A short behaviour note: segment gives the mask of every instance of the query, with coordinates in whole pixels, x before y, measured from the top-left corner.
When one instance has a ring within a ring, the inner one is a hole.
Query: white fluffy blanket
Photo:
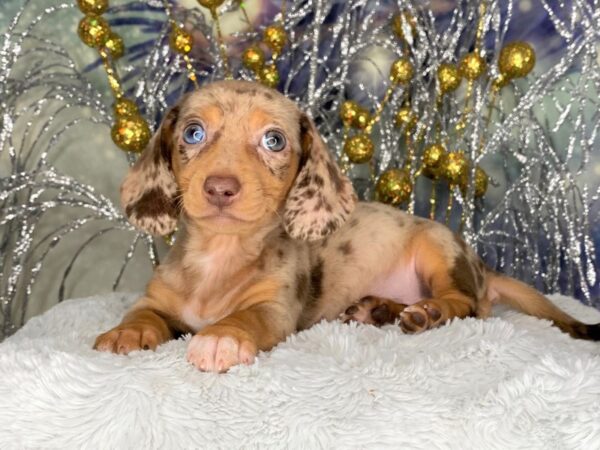
[[[403,335],[399,328],[322,323],[291,337],[269,353],[262,353],[252,367],[237,367],[223,375],[200,373],[185,361],[185,348],[189,337],[163,345],[155,352],[139,352],[126,356],[99,353],[90,349],[96,334],[116,324],[134,296],[123,293],[67,302],[28,322],[24,328],[0,345],[0,449],[20,448],[167,449],[176,448],[339,448],[574,449],[600,449],[600,344],[574,340],[543,321],[505,310],[490,320],[462,319],[420,335]],[[600,321],[600,313],[565,297],[552,297],[564,309],[589,322]]]

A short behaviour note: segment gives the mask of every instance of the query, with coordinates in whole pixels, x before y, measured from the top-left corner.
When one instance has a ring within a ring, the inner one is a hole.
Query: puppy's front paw
[[[257,352],[257,347],[251,340],[226,334],[219,336],[220,333],[211,334],[211,330],[207,328],[204,332],[194,335],[188,346],[187,351],[187,360],[192,363],[195,367],[203,371],[218,372],[225,372],[233,366],[240,364],[244,364],[248,365],[253,363]]]
[[[152,327],[144,325],[129,324],[131,325],[120,325],[107,332],[102,334],[97,337],[93,348],[100,351],[110,352],[122,354],[127,354],[132,351],[144,349],[145,350],[149,349],[154,350],[165,339],[161,339],[161,335],[160,331]]]

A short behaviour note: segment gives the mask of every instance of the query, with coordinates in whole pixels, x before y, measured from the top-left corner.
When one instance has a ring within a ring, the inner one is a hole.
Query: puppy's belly
[[[377,278],[371,285],[368,290],[369,295],[380,297],[393,300],[399,303],[410,305],[422,300],[425,297],[421,291],[421,285],[414,269],[414,264],[412,263],[398,267],[387,273]]]

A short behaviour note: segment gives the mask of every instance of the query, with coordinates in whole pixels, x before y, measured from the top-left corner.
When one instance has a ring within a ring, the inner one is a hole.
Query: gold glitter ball
[[[173,50],[177,52],[182,54],[186,54],[190,52],[193,46],[193,39],[191,34],[185,30],[178,27],[174,27],[170,34],[170,45]]]
[[[242,57],[242,61],[244,66],[249,69],[255,72],[259,71],[264,65],[265,61],[265,57],[264,53],[260,47],[256,45],[253,45],[244,50]]]
[[[496,89],[500,89],[504,87],[510,83],[510,79],[506,76],[502,74],[500,74],[497,78],[493,80],[493,87]]]
[[[524,77],[530,73],[535,64],[536,59],[535,52],[532,46],[526,42],[522,41],[517,41],[508,44],[501,49],[498,65],[501,74],[510,79]]]
[[[353,124],[356,128],[361,129],[365,129],[369,124],[371,120],[371,114],[367,110],[363,108],[359,108],[357,115],[355,116]]]
[[[455,151],[447,154],[446,158],[444,158],[443,169],[443,175],[451,185],[460,185],[465,183],[468,172],[469,163],[466,157],[462,151]]]
[[[395,84],[403,84],[408,83],[412,79],[414,70],[411,62],[408,59],[402,58],[393,63],[390,69],[390,80]]]
[[[92,14],[101,15],[107,10],[108,6],[108,0],[77,0],[78,8],[85,14]]]
[[[475,190],[474,195],[479,198],[484,196],[487,190],[488,184],[488,175],[481,167],[477,166],[475,174]]]
[[[263,40],[268,47],[276,54],[280,54],[287,42],[287,35],[283,27],[279,25],[272,25],[265,28],[263,36]]]
[[[372,158],[374,151],[374,145],[369,135],[365,133],[360,133],[347,139],[344,145],[344,151],[352,163],[359,164],[366,163]]]
[[[459,71],[455,65],[446,63],[442,63],[438,68],[437,72],[437,76],[440,89],[442,94],[456,90],[460,84],[461,80],[461,76]]]
[[[409,28],[413,38],[415,38],[417,33],[416,26],[416,19],[407,11],[403,11],[402,13],[394,15],[392,19],[392,28],[397,37],[402,41],[406,41],[405,37],[404,30],[407,26]]]
[[[377,182],[376,187],[377,199],[382,202],[396,206],[408,200],[409,199],[413,189],[409,173],[403,169],[389,169],[383,173]]]
[[[413,131],[417,123],[417,117],[413,113],[410,107],[402,107],[397,113],[395,117],[395,123],[398,128],[403,128],[404,132],[408,134]]]
[[[470,53],[463,57],[459,64],[459,71],[462,76],[463,77],[469,80],[474,80],[481,76],[486,70],[486,62],[482,57],[475,53]]]
[[[78,30],[78,35],[85,44],[93,48],[98,48],[103,47],[111,32],[108,22],[102,17],[93,14],[89,14],[84,16],[79,23]]]
[[[125,117],[134,116],[138,114],[139,112],[138,108],[135,102],[129,99],[123,97],[118,99],[114,105],[114,109],[115,115],[121,117]]]
[[[138,153],[144,150],[148,143],[151,137],[151,133],[147,123],[139,114],[127,117],[118,117],[111,130],[111,135],[112,139],[117,146],[125,151],[136,152]]]
[[[121,58],[124,54],[125,49],[123,40],[120,35],[114,32],[111,32],[108,37],[105,43],[105,47],[109,50],[111,58],[113,59],[117,59]]]
[[[434,143],[425,148],[422,156],[423,168],[423,174],[427,177],[433,179],[438,179],[442,174],[447,153],[443,145],[439,143]]]
[[[359,105],[355,102],[351,100],[348,100],[343,102],[340,108],[340,117],[345,126],[349,127],[353,125],[356,117],[361,109]]]
[[[200,5],[209,9],[215,9],[222,5],[223,4],[225,0],[197,0]]]
[[[280,80],[279,73],[275,64],[269,63],[261,68],[259,75],[261,83],[267,86],[272,88],[276,88]]]

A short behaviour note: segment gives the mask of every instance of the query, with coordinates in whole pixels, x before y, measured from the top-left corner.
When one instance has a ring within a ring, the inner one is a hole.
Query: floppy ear
[[[283,218],[284,228],[291,237],[310,241],[323,238],[337,230],[346,220],[353,210],[356,202],[356,197],[350,180],[342,173],[330,154],[326,146],[313,123],[306,115],[302,115],[300,123],[302,149],[303,153],[300,171],[288,195],[284,209]]]
[[[176,200],[177,192],[177,185],[172,171],[171,158],[172,134],[180,107],[174,106],[165,116],[159,129],[152,138],[137,161],[130,169],[121,187],[121,204],[129,221],[136,227],[148,233],[155,235],[165,235],[173,232],[176,226],[179,213]]]

